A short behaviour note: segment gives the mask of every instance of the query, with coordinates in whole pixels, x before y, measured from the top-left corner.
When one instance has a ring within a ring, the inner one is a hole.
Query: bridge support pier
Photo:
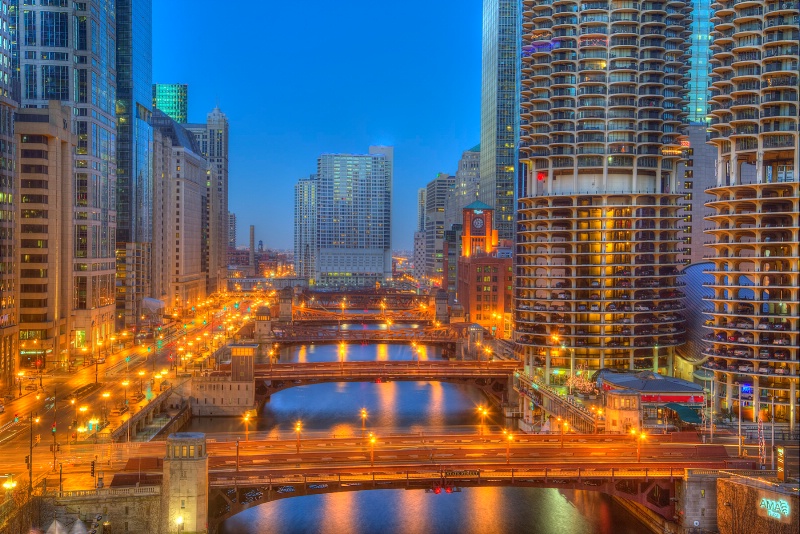
[[[719,472],[695,469],[687,469],[684,478],[676,480],[675,491],[675,512],[685,529],[675,532],[690,532],[697,531],[701,532],[717,530],[717,480],[719,476]]]
[[[185,533],[206,533],[208,522],[208,459],[205,433],[174,433],[167,438],[166,453],[163,465],[163,476],[161,498],[161,532],[174,532],[179,530]]]

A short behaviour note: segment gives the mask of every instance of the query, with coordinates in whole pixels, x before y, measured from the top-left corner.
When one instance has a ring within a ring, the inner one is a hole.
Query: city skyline
[[[313,29],[327,27],[329,20],[350,20],[362,25],[370,20],[382,20],[381,24],[354,32],[342,26],[336,31],[325,31],[325,44],[296,36],[277,21],[294,16],[289,6],[251,6],[249,20],[265,21],[264,31],[242,32],[240,27],[227,29],[206,0],[196,2],[180,1],[153,5],[153,83],[184,83],[189,85],[189,122],[204,122],[205,114],[218,105],[231,121],[230,210],[237,213],[238,235],[245,235],[247,226],[255,224],[257,237],[269,248],[292,249],[292,191],[297,180],[314,172],[316,157],[322,153],[352,153],[370,145],[394,145],[397,159],[393,204],[393,248],[411,249],[414,229],[409,212],[415,204],[417,190],[441,172],[455,173],[460,155],[480,140],[481,1],[443,2],[432,6],[415,0],[391,7],[362,1],[345,6],[323,4],[305,14],[306,35],[321,35]],[[250,54],[234,54],[234,50],[216,40],[213,48],[199,48],[194,36],[198,28],[240,35],[236,48],[251,47],[279,52],[266,62],[265,74],[255,73]],[[340,51],[334,60],[314,59],[315,72],[306,74],[298,65],[319,49]],[[262,86],[259,98],[242,98],[241,73],[246,65],[253,83]],[[427,38],[417,44],[407,42],[408,26]],[[345,77],[343,65],[381,65],[380,69],[351,69]],[[421,9],[429,15],[423,20],[417,16]],[[208,66],[221,65],[216,74]],[[252,194],[263,189],[268,195]]]

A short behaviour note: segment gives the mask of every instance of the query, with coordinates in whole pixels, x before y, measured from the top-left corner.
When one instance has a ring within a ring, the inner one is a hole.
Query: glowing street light
[[[243,417],[243,421],[245,425],[246,434],[246,438],[245,441],[249,441],[249,427],[250,415],[249,413],[245,413]]]
[[[634,429],[632,429],[631,432],[637,445],[637,463],[641,462],[641,445],[645,440],[647,436],[644,431],[638,432]]]
[[[371,466],[374,467],[374,449],[376,441],[376,437],[371,433],[370,434],[370,456]]]
[[[504,430],[504,431],[506,438],[506,460],[507,466],[510,462],[510,446],[514,439],[514,435],[508,431]]]
[[[485,423],[485,419],[489,412],[488,408],[484,405],[480,405],[477,410],[479,415],[481,419],[481,424],[479,430],[479,435],[483,436],[484,434]]]
[[[569,430],[569,425],[568,421],[564,420],[562,423],[560,416],[557,420],[558,420],[558,424],[560,431],[560,447],[564,449],[564,436],[565,432]]]
[[[301,445],[300,438],[301,440],[302,422],[298,420],[295,425],[295,429],[294,429],[297,435],[296,449],[298,454],[299,454]]]
[[[127,393],[130,382],[126,379],[127,380],[123,380],[121,384],[124,388],[124,393],[125,391],[124,398],[124,404],[127,405],[128,403]]]
[[[363,407],[360,412],[360,414],[362,422],[362,437],[366,436],[365,435],[365,425],[368,414],[367,410]]]

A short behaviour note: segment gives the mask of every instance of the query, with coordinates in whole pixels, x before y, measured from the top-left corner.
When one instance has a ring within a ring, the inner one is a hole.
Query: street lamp
[[[376,441],[376,437],[371,433],[370,434],[370,456],[371,466],[374,467],[374,449]]]
[[[368,414],[367,410],[363,407],[360,412],[360,414],[362,422],[362,439],[365,435],[365,425]]]
[[[178,516],[175,521],[179,532],[182,532],[183,530],[184,519],[182,516]]]
[[[124,404],[127,405],[128,403],[127,393],[130,382],[126,379],[124,380],[123,380],[121,384],[124,388]]]
[[[9,475],[7,479],[3,484],[3,488],[4,488],[6,492],[10,492],[14,490],[15,489],[17,485],[16,481],[13,480],[13,475]]]
[[[98,428],[99,421],[95,418],[92,418],[89,422],[89,423],[92,427],[94,430],[94,440],[95,444],[97,444],[98,436],[99,429]]]
[[[562,423],[560,416],[558,419],[557,418],[560,431],[560,447],[564,449],[564,433],[569,430],[569,424],[565,419]]]
[[[33,481],[32,472],[33,458],[32,454],[33,448],[33,427],[34,423],[39,423],[40,419],[37,415],[35,418],[33,412],[30,412],[29,416],[30,422],[30,430],[29,453],[28,462],[29,476],[28,497],[30,498],[32,493]]]
[[[106,391],[102,393],[103,403],[103,409],[102,418],[103,422],[106,422],[108,413],[107,408],[107,402],[110,396],[110,392]]]
[[[479,430],[479,435],[484,436],[484,431],[485,419],[488,414],[488,408],[484,405],[480,405],[477,410],[479,415],[481,419],[481,422]]]
[[[508,465],[510,462],[510,446],[514,439],[514,435],[506,430],[504,430],[504,433],[506,437],[506,464]]]
[[[294,429],[297,435],[296,449],[298,454],[299,454],[301,445],[300,438],[301,440],[302,422],[298,420],[295,425],[295,429]]]
[[[25,375],[24,371],[19,371],[18,374],[19,394],[20,398],[22,395],[22,383]]]
[[[249,413],[245,413],[243,417],[243,421],[245,426],[246,433],[246,437],[245,441],[249,441],[249,427],[250,415]]]
[[[644,431],[638,432],[633,428],[631,432],[637,445],[637,463],[641,462],[641,446],[642,442],[646,439],[646,434]]]
[[[140,382],[140,395],[143,395],[143,379],[145,375],[145,371],[144,370],[140,370],[139,372],[138,370],[138,374]]]

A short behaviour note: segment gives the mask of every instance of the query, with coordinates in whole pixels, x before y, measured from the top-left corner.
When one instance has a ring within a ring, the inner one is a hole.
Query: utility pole
[[[53,471],[55,471],[56,467],[57,438],[56,435],[57,425],[57,391],[54,387],[54,397],[53,414],[54,416],[52,428],[53,443],[52,447],[53,451]]]

